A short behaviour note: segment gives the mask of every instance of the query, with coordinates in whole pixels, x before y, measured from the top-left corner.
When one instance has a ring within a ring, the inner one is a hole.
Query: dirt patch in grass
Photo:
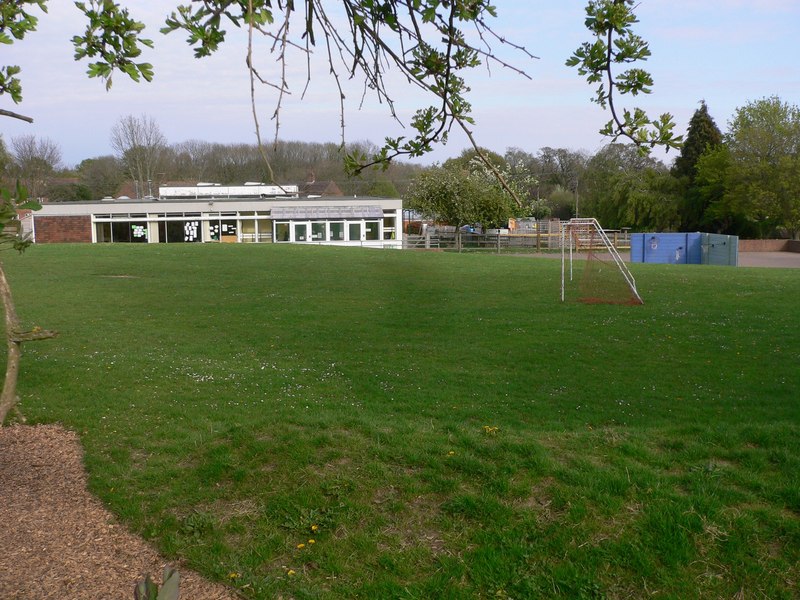
[[[58,426],[13,426],[0,429],[0,521],[4,524],[0,531],[0,599],[14,600],[75,598],[97,600],[132,598],[135,582],[148,572],[159,582],[165,561],[154,549],[120,525],[95,497],[87,491],[82,450],[77,435]],[[181,597],[199,600],[232,600],[237,597],[230,589],[209,582],[179,565],[174,565],[181,573]]]
[[[540,480],[532,487],[528,496],[513,503],[515,506],[524,510],[533,512],[536,516],[537,522],[544,523],[549,523],[556,519],[564,512],[556,509],[552,506],[553,497],[552,490],[556,482],[554,478],[548,476]]]

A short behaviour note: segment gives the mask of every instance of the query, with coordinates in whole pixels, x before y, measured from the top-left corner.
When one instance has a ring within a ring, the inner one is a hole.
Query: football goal
[[[562,223],[561,236],[561,276],[561,301],[574,300],[585,303],[596,304],[644,304],[637,290],[635,281],[627,266],[595,218],[575,218]],[[585,260],[577,261],[578,257]]]

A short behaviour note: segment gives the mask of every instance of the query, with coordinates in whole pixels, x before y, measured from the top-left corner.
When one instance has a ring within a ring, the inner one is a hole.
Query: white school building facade
[[[141,199],[118,198],[87,202],[45,203],[42,208],[23,216],[23,227],[30,232],[35,243],[191,243],[214,242],[247,243],[293,243],[393,247],[402,248],[402,200],[398,198],[334,196],[326,197],[300,197],[297,186],[247,185],[241,186],[197,185],[159,187],[159,196]]]

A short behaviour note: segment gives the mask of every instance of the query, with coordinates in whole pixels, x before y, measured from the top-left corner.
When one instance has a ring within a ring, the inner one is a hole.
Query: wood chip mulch
[[[132,599],[135,582],[148,573],[159,583],[165,562],[154,549],[119,523],[87,489],[82,449],[76,434],[58,426],[18,426],[0,427],[0,600],[45,600],[50,599],[93,600]],[[228,588],[208,582],[198,575],[177,565],[181,578],[181,598],[195,600],[233,600],[238,597]]]

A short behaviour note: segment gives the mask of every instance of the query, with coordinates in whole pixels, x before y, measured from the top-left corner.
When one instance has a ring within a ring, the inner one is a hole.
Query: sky
[[[109,136],[116,121],[128,115],[153,117],[170,143],[197,140],[225,143],[256,143],[246,62],[246,32],[229,26],[229,41],[211,58],[195,59],[181,31],[164,36],[158,31],[173,1],[141,0],[126,2],[133,16],[146,24],[145,34],[156,42],[154,50],[146,50],[141,59],[153,63],[156,74],[152,83],[134,83],[117,74],[110,92],[100,80],[86,78],[86,62],[74,62],[70,39],[83,29],[82,15],[69,0],[51,0],[48,14],[41,15],[38,30],[11,46],[3,46],[0,63],[22,66],[23,103],[14,105],[7,96],[0,97],[0,107],[33,117],[34,124],[0,117],[0,131],[7,144],[15,136],[31,134],[52,140],[61,147],[64,166],[76,166],[81,160],[113,153]],[[723,133],[738,107],[774,94],[790,104],[800,105],[800,64],[797,59],[800,34],[800,0],[641,0],[636,11],[640,21],[634,30],[648,42],[653,56],[643,65],[656,80],[652,94],[623,100],[622,107],[642,107],[653,117],[669,111],[675,118],[677,134],[685,134],[690,118],[703,99]],[[609,141],[597,132],[610,117],[591,100],[595,90],[564,62],[582,42],[591,40],[584,26],[585,0],[496,0],[498,17],[491,26],[500,35],[526,48],[536,59],[495,43],[492,48],[503,58],[526,72],[530,79],[496,65],[469,75],[475,138],[480,145],[500,153],[511,147],[534,153],[546,146],[595,152]],[[287,74],[292,95],[285,99],[280,116],[279,139],[339,143],[341,136],[338,91],[327,73],[326,55],[321,48],[311,57],[312,79],[304,98],[300,98],[306,82],[306,58],[296,54]],[[385,136],[409,135],[409,131],[390,117],[387,106],[363,95],[359,83],[345,80],[345,140],[381,143]],[[388,75],[398,117],[406,125],[415,111],[430,101],[401,78]],[[263,139],[274,139],[276,94],[262,85],[256,89],[257,111]],[[428,164],[456,156],[470,143],[464,134],[454,129],[447,144],[415,162]],[[262,45],[255,55],[260,74],[274,80],[278,66]],[[655,156],[670,163],[677,153],[658,151]]]

